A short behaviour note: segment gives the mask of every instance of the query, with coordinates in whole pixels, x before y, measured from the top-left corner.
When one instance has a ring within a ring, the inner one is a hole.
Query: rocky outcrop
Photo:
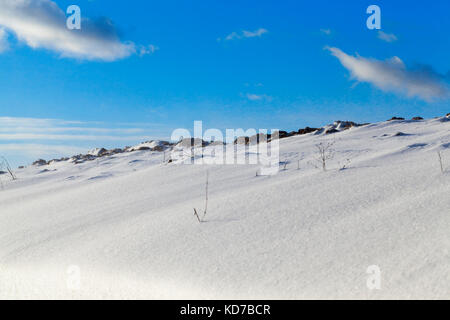
[[[366,124],[360,124],[350,121],[335,121],[334,123],[317,130],[315,133],[316,135],[325,134],[329,134],[338,133],[349,129],[355,127],[359,127],[364,125]]]
[[[132,147],[125,147],[124,152],[145,151],[157,151],[159,152],[164,151],[174,145],[167,141],[156,140],[152,140],[150,141],[142,142],[142,143],[136,146]]]
[[[325,134],[331,134],[341,132],[335,128],[329,128],[331,129],[327,129],[325,132]]]
[[[40,159],[32,163],[33,166],[40,166],[47,165],[47,161],[42,159]]]
[[[48,165],[63,161],[67,161],[75,164],[79,164],[100,158],[128,152],[146,151],[161,152],[175,148],[190,148],[205,147],[211,145],[224,145],[224,141],[218,141],[208,142],[199,138],[185,138],[175,144],[167,141],[156,140],[146,141],[132,147],[128,146],[122,149],[118,148],[108,150],[104,148],[98,148],[90,150],[87,154],[81,154],[67,158],[55,159],[48,161],[41,159],[37,160],[32,164],[37,166]],[[276,137],[280,139],[286,138],[299,135],[303,135],[312,133],[317,134],[330,134],[337,133],[355,127],[362,125],[351,121],[337,121],[330,125],[320,128],[313,128],[309,127],[301,128],[297,131],[293,131],[289,132],[281,130],[276,133],[270,134],[260,133],[250,137],[244,136],[236,138],[233,144],[240,144],[251,145],[263,142],[269,142]]]
[[[318,128],[314,128],[306,127],[302,129],[299,129],[298,131],[298,135],[302,135],[315,132],[319,130]]]
[[[100,157],[106,155],[108,152],[109,151],[104,148],[98,148],[94,149],[88,152],[88,155],[97,156],[95,157]]]
[[[187,138],[183,139],[176,144],[176,147],[184,148],[199,147],[204,147],[208,145],[208,142],[204,141],[203,139],[197,138]]]

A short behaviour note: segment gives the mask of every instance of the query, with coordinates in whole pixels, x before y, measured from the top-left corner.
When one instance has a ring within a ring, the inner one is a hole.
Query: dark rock
[[[303,129],[299,129],[298,132],[299,135],[302,135],[314,132],[319,130],[318,128],[314,128],[306,127]]]
[[[338,130],[340,130],[340,131],[349,129],[353,127],[357,127],[361,126],[360,124],[350,121],[335,121],[334,125],[335,125]]]
[[[416,121],[425,120],[421,117],[413,117],[412,120],[414,121]]]
[[[222,141],[216,140],[217,141],[213,141],[209,143],[209,146],[222,146],[226,144]]]
[[[97,157],[96,156],[87,154],[88,155],[81,155],[81,159],[86,160],[90,160],[88,161],[95,160]]]
[[[392,118],[387,121],[391,121],[400,120],[405,120],[405,118],[397,117],[392,117]]]
[[[327,129],[325,132],[325,134],[331,134],[340,132],[340,131],[334,128],[329,128],[331,129]]]
[[[124,150],[119,148],[115,148],[117,149],[108,150],[106,154],[104,155],[106,156],[110,156],[115,154],[119,154],[124,152]]]
[[[255,135],[254,135],[249,138],[248,144],[254,145],[255,144],[264,143],[262,142],[267,142],[270,140],[271,136],[271,134],[268,134],[260,133]]]
[[[202,139],[198,138],[186,138],[177,143],[177,146],[185,148],[192,147],[204,147],[208,145],[208,143]]]
[[[42,159],[40,159],[34,162],[33,163],[34,166],[40,166],[47,165],[47,161]]]
[[[165,146],[161,145],[157,146],[156,145],[153,149],[152,147],[152,151],[162,152],[163,151],[166,149]]]
[[[104,148],[102,148],[98,151],[97,156],[100,157],[101,157],[107,154],[108,152],[109,151]]]
[[[250,138],[245,136],[241,136],[241,137],[236,138],[234,142],[234,144],[245,144],[245,145],[249,144],[250,140]]]
[[[54,163],[60,162],[62,160],[58,159],[53,159],[48,161],[48,165],[50,165]]]

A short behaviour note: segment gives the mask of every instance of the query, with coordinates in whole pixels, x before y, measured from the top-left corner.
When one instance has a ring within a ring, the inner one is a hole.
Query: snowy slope
[[[373,299],[386,298],[450,298],[450,122],[445,117],[423,121],[392,121],[358,127],[330,135],[310,134],[280,140],[280,161],[287,163],[286,169],[274,176],[256,176],[257,165],[187,165],[177,162],[162,165],[163,153],[148,150],[119,154],[76,165],[67,161],[17,170],[18,181],[9,181],[2,175],[3,188],[0,192],[0,298],[201,298],[266,298],[270,299],[351,298]],[[335,153],[326,173],[315,167],[316,143],[333,141]],[[381,270],[381,290],[368,290],[366,268],[376,264]],[[205,223],[200,224],[193,215],[193,207],[203,211],[206,173],[209,170],[209,205]],[[78,266],[81,273],[80,290],[73,290],[66,284],[71,278],[70,266]],[[437,150],[442,152],[446,172],[441,174]]]

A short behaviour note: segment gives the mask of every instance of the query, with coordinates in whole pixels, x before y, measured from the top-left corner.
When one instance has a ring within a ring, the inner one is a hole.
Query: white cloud
[[[261,100],[271,101],[272,99],[273,98],[265,94],[259,94],[247,93],[245,96],[248,100],[253,101],[263,101]]]
[[[257,30],[252,32],[250,31],[242,31],[242,33],[245,38],[260,37],[264,34],[268,32],[269,31],[263,28],[261,28]]]
[[[54,51],[65,57],[87,60],[113,61],[128,57],[133,54],[139,53],[140,48],[132,42],[122,42],[119,38],[112,22],[108,19],[92,20],[86,18],[82,20],[81,30],[68,30],[66,26],[66,16],[56,3],[50,0],[0,0],[0,26],[15,35],[19,41],[23,42],[34,49],[42,48]]]
[[[154,53],[159,50],[159,47],[158,47],[154,45],[150,45],[146,46],[141,46],[139,49],[139,54],[141,57],[145,55],[149,55]]]
[[[394,34],[389,34],[382,31],[378,31],[378,38],[384,41],[389,42],[389,43],[394,42],[398,40],[396,35]]]
[[[254,31],[250,31],[244,30],[238,33],[239,32],[233,32],[225,37],[224,40],[228,41],[233,40],[247,38],[261,37],[263,34],[268,33],[268,30],[263,28],[260,28]],[[218,40],[220,41],[221,39],[219,38]]]
[[[320,29],[321,33],[325,34],[326,35],[331,35],[332,32],[331,29]]]
[[[9,49],[8,38],[8,36],[4,28],[0,28],[0,53],[1,53]]]
[[[400,58],[396,57],[383,61],[370,58],[365,58],[358,55],[354,56],[349,55],[337,48],[330,48],[326,48],[337,58],[344,67],[350,71],[351,78],[361,82],[365,82],[370,83],[383,91],[400,93],[410,97],[417,97],[424,100],[429,101],[440,98],[443,99],[450,97],[450,89],[443,76],[435,72],[430,68],[408,69]]]

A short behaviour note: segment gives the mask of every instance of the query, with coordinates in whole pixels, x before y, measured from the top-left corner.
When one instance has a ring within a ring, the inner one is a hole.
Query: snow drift
[[[91,161],[55,161],[43,166],[32,166],[16,171],[17,181],[11,181],[1,174],[0,205],[0,298],[27,298],[208,299],[289,299],[334,298],[367,299],[395,298],[450,299],[450,123],[443,118],[421,121],[394,121],[358,126],[336,122],[333,134],[308,133],[279,140],[282,169],[276,176],[257,176],[258,165],[186,165],[176,161],[168,164],[162,151],[169,147],[158,142],[144,144],[134,152],[116,152]],[[333,142],[333,157],[328,161],[326,173],[317,168],[317,144]],[[199,223],[192,214],[193,208],[204,208],[205,179],[209,170],[209,199],[206,223]],[[370,290],[367,286],[367,267],[377,265],[381,271],[381,290]],[[437,151],[442,153],[445,170],[440,172]],[[94,157],[105,152],[98,148],[89,154]]]

